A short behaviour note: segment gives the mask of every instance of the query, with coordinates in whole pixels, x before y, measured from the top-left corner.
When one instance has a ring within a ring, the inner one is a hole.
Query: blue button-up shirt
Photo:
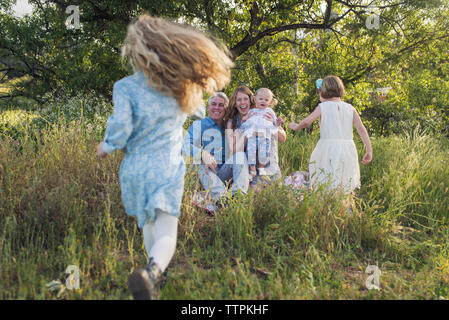
[[[225,163],[226,152],[225,135],[225,130],[221,127],[209,117],[206,118],[201,120],[197,120],[193,122],[185,136],[182,150],[182,154],[186,156],[188,155],[193,158],[193,164],[201,164],[201,154],[203,150],[207,150],[213,155],[217,162],[217,170]]]

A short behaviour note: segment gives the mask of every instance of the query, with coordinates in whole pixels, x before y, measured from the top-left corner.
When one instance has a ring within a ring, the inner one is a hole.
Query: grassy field
[[[374,160],[367,166],[361,165],[362,187],[356,194],[354,212],[350,213],[341,195],[327,195],[321,191],[305,194],[301,202],[298,194],[281,185],[269,186],[255,197],[252,193],[236,197],[214,218],[196,209],[190,202],[189,194],[200,187],[192,170],[188,171],[178,233],[177,251],[169,267],[169,278],[160,299],[449,299],[449,140],[417,131],[408,135],[373,138]],[[100,162],[96,156],[96,145],[101,137],[95,129],[81,122],[64,123],[47,129],[36,129],[28,124],[35,115],[19,110],[9,110],[0,113],[0,178],[0,299],[132,299],[126,284],[129,273],[144,264],[147,259],[140,231],[134,218],[126,215],[120,197],[118,170],[122,155],[119,151]],[[284,174],[306,169],[318,135],[289,135],[286,143],[279,146],[280,165]],[[80,290],[67,290],[58,297],[46,288],[47,283],[58,278],[69,264],[80,268]],[[379,290],[368,290],[365,283],[368,276],[365,272],[368,265],[376,265],[381,270]],[[360,141],[356,140],[360,157],[363,150]]]

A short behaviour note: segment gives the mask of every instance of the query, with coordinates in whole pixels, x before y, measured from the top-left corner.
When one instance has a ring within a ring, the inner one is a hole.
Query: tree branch
[[[374,1],[367,5],[359,5],[351,3],[347,1],[339,0],[334,0],[348,7],[355,8],[367,8],[371,6],[371,5]],[[407,1],[403,1],[403,2],[396,3],[382,6],[377,7],[377,8],[382,9],[396,7],[405,4],[407,4]]]
[[[340,20],[344,16],[348,14],[348,10],[343,16],[331,22],[330,19],[332,11],[332,0],[326,0],[327,6],[324,15],[324,19],[322,23],[302,23],[283,25],[273,27],[260,32],[256,35],[252,36],[250,32],[238,43],[230,49],[230,50],[235,60],[252,46],[263,38],[268,36],[272,36],[281,32],[292,30],[303,29],[327,29],[331,27],[334,23]],[[252,26],[260,25],[257,15],[258,9],[256,1],[254,0],[253,5],[251,8],[251,22],[250,31],[252,30]]]
[[[258,34],[254,37],[248,35],[236,45],[232,48],[230,50],[233,55],[235,59],[245,52],[253,45],[261,39],[267,36],[272,36],[276,34],[284,31],[302,29],[300,28],[311,29],[325,29],[328,27],[323,24],[318,24],[301,23],[297,24],[293,24],[274,27],[263,31]]]

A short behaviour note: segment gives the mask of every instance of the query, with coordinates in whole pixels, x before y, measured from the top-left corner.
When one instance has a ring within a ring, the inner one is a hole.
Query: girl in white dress
[[[310,185],[313,187],[323,184],[327,185],[330,190],[341,189],[346,193],[350,193],[356,188],[360,187],[360,171],[357,151],[353,139],[353,126],[355,126],[366,148],[366,152],[362,159],[362,164],[368,164],[372,159],[372,148],[368,134],[357,112],[353,106],[340,100],[344,94],[344,86],[340,78],[333,76],[329,76],[322,80],[320,78],[317,82],[321,102],[311,114],[298,124],[294,123],[290,123],[289,128],[296,131],[309,126],[320,116],[320,138],[312,154],[309,166],[310,180]]]

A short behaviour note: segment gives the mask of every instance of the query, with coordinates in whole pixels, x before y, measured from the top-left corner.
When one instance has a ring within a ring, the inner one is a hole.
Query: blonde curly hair
[[[271,99],[270,106],[273,107],[276,105],[277,105],[278,101],[275,97],[273,93],[270,89],[266,88],[261,88],[257,90],[255,96],[256,96],[260,93],[264,93],[262,92],[268,93],[271,97]]]
[[[211,94],[224,88],[230,80],[233,63],[229,56],[227,49],[218,41],[213,41],[203,33],[189,26],[180,24],[161,18],[153,17],[144,13],[128,25],[127,34],[122,50],[122,58],[128,58],[131,65],[135,71],[140,70],[145,74],[148,84],[160,92],[174,97],[183,111],[192,114],[202,104],[203,90]]]

